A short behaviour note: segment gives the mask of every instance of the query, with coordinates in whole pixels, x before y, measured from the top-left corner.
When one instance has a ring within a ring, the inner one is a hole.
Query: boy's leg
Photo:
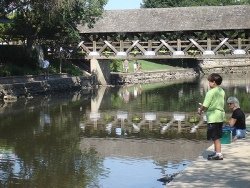
[[[216,153],[221,153],[221,144],[220,139],[216,139],[214,142],[215,149]]]
[[[207,156],[209,157],[206,159],[211,160],[223,160],[223,156],[221,152],[221,144],[220,139],[216,139],[217,140],[214,140],[215,153],[216,152],[214,155]]]
[[[212,124],[208,124],[207,127],[207,140],[212,140],[213,138],[213,125]],[[208,155],[208,157],[214,156],[216,154],[216,150],[215,146],[216,146],[213,140],[214,145],[214,149],[213,153]]]
[[[212,141],[213,139],[214,145],[215,155],[210,155],[208,156],[208,160],[223,160],[223,156],[221,152],[221,144],[220,139],[222,136],[222,123],[213,123],[215,124],[210,124],[209,128],[210,128],[209,130],[211,135]]]

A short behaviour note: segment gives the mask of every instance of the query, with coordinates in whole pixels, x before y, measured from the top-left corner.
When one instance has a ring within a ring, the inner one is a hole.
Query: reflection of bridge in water
[[[143,112],[119,111],[106,111],[108,112],[99,111],[106,89],[106,87],[100,87],[96,94],[96,97],[91,99],[91,111],[86,112],[87,120],[84,122],[82,122],[84,129],[86,128],[92,131],[103,131],[103,133],[110,135],[120,135],[140,134],[149,131],[162,135],[167,134],[172,131],[179,133],[194,133],[205,128],[206,124],[206,120],[205,116],[199,116],[196,111],[192,112],[149,112],[145,111]],[[232,78],[224,78],[222,87],[229,87],[233,85],[239,87],[246,89],[246,93],[250,82],[249,81],[247,73],[246,75],[233,75]],[[201,89],[202,88],[208,89],[208,84],[206,78],[202,78],[200,82]],[[140,95],[142,91],[136,90],[136,95]],[[231,114],[227,114],[226,117],[230,117]],[[126,91],[127,87],[121,89]],[[132,88],[136,88],[134,85]],[[199,92],[204,92],[203,90]],[[246,113],[246,118],[248,115]]]
[[[244,74],[244,73],[240,74],[231,74],[223,75],[223,81],[221,86],[224,88],[231,87],[236,87],[245,89],[246,93],[249,93],[250,91],[250,74],[248,73]],[[207,78],[202,78],[200,82],[200,85],[207,90],[209,89],[209,86],[207,82]]]
[[[157,112],[133,113],[129,113],[124,111],[110,112],[110,111],[106,113],[92,112],[87,113],[87,121],[84,123],[82,123],[82,127],[84,130],[89,129],[96,131],[102,131],[110,135],[114,135],[123,136],[136,134],[150,131],[158,133],[163,135],[169,131],[167,130],[173,131],[177,133],[185,132],[186,133],[195,133],[199,129],[203,129],[206,124],[206,120],[205,116],[200,116],[196,114],[196,112],[185,113],[183,112]]]
[[[136,133],[147,130],[152,131],[160,131],[161,134],[164,134],[168,129],[175,130],[178,132],[186,131],[190,132],[195,132],[197,127],[204,127],[206,119],[205,116],[200,116],[195,112],[188,112],[190,113],[182,112],[146,112],[142,113],[123,111],[117,111],[99,112],[100,107],[107,87],[100,87],[96,94],[96,97],[91,99],[91,110],[86,114],[87,118],[87,122],[82,122],[82,129],[88,127],[89,129],[98,130],[102,130],[109,134],[114,133],[118,135]]]

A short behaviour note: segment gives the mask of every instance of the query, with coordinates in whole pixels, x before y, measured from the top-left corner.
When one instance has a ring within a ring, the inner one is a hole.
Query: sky
[[[108,2],[106,6],[105,7],[104,6],[105,10],[109,10],[124,9],[136,9],[140,8],[140,3],[142,3],[142,0],[108,0]]]

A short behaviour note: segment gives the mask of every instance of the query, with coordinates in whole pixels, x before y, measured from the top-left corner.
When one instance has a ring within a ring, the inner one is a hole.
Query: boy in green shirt
[[[213,140],[214,146],[214,150],[215,152],[211,155],[208,156],[208,160],[223,160],[223,156],[221,152],[221,146],[220,139],[222,136],[222,128],[225,115],[224,106],[225,97],[225,93],[223,89],[219,86],[222,82],[222,78],[219,74],[213,73],[212,74],[208,76],[209,85],[210,89],[206,94],[203,104],[200,105],[200,108],[198,108],[198,113],[200,114],[204,111],[206,111],[207,123],[207,139],[209,140]]]

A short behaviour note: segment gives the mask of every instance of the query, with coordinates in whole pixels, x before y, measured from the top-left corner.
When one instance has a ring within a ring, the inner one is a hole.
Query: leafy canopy
[[[180,7],[197,6],[216,6],[235,5],[239,5],[250,4],[250,0],[143,0],[142,4],[141,5],[142,8],[159,8],[176,7]]]
[[[27,44],[37,42],[39,43],[44,42],[53,41],[57,43],[69,43],[76,42],[79,38],[79,34],[77,28],[77,24],[87,24],[91,27],[95,22],[102,14],[104,5],[107,3],[107,0],[1,0],[0,7],[0,15],[3,16],[11,14],[14,15],[13,18],[12,28],[8,33],[14,37],[22,38],[23,40],[27,40]]]

